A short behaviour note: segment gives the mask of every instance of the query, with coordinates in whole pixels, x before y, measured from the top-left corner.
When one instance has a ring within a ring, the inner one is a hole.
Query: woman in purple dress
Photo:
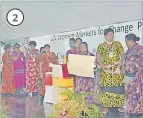
[[[90,94],[88,96],[87,95],[85,99],[86,99],[89,105],[94,104],[94,99],[92,94],[93,92],[94,94],[95,86],[94,78],[90,78],[86,77],[76,76],[76,92],[79,94],[86,93],[84,92],[92,93]],[[95,56],[89,52],[88,49],[88,44],[86,42],[82,42],[80,46],[80,55]]]
[[[142,116],[143,112],[143,87],[142,89],[143,83],[143,46],[140,45],[135,42],[140,40],[138,36],[137,38],[135,34],[129,34],[125,36],[126,42],[126,44],[128,48],[128,49],[125,56],[124,67],[124,72],[125,78],[124,76],[125,92],[125,98],[126,110],[129,115],[134,118],[137,118]]]
[[[25,69],[26,71],[25,62],[25,58],[24,53],[20,51],[20,45],[18,44],[14,44],[13,48],[14,50],[12,53],[13,58],[14,62],[14,76],[15,86],[18,93],[20,92],[21,93],[25,92],[24,91],[24,89],[26,84]]]

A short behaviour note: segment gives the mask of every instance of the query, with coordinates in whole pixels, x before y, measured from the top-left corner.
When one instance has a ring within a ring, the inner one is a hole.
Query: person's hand
[[[132,84],[130,85],[135,85],[137,80],[135,78],[132,80]]]
[[[69,61],[69,59],[67,59],[67,64]]]
[[[95,90],[96,94],[99,94],[101,91],[101,89],[99,85],[95,85]]]
[[[115,68],[117,69],[113,72],[116,74],[119,74],[120,73],[120,69],[119,68]]]
[[[118,68],[121,68],[122,66],[122,61],[119,61],[118,64]]]
[[[97,61],[95,59],[94,64],[97,65]]]
[[[96,86],[95,84],[95,89],[98,90],[100,90],[100,86],[97,84]]]
[[[137,69],[139,70],[139,74],[142,75],[143,75],[143,68],[137,64],[136,65]]]
[[[102,63],[101,68],[104,72],[106,67],[104,64],[103,65]]]

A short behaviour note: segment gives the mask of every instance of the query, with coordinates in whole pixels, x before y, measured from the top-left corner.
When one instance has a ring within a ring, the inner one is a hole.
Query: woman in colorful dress
[[[98,46],[97,53],[97,61],[98,63],[101,67],[101,78],[99,83],[102,90],[101,101],[101,103],[104,108],[108,108],[108,112],[110,117],[114,117],[118,115],[118,110],[121,106],[121,109],[124,105],[124,92],[123,79],[123,75],[121,67],[122,67],[123,58],[124,54],[124,50],[123,47],[119,41],[114,41],[114,30],[110,28],[104,30],[104,35],[106,39],[106,41]]]
[[[35,41],[30,41],[29,44],[30,49],[28,51],[26,55],[26,62],[27,60],[26,65],[26,90],[29,94],[31,97],[34,93],[38,92],[38,82],[39,78],[38,67],[38,60],[39,52],[36,48],[35,50],[36,45],[37,45]]]
[[[91,94],[87,95],[85,99],[86,99],[89,105],[94,104],[94,99],[93,94],[95,89],[94,78],[90,78],[86,77],[76,76],[76,91],[79,95],[80,94],[87,92],[91,92]],[[86,42],[82,42],[80,46],[80,55],[95,56],[89,52],[88,49],[88,44]]]
[[[11,54],[11,47],[13,47],[9,44],[6,44],[4,47],[5,52],[3,56],[2,57],[3,64],[2,71],[2,88],[1,93],[4,94],[14,94],[16,90],[15,89],[14,78],[13,74],[14,76],[13,69],[13,58]]]
[[[125,89],[125,100],[127,113],[133,118],[137,118],[142,116],[143,112],[143,78],[143,46],[140,45],[136,43],[136,42],[140,40],[138,36],[137,38],[135,34],[129,34],[125,37],[126,40],[126,44],[128,48],[128,49],[125,56],[124,67],[124,71],[125,79],[124,77]],[[128,81],[129,80],[131,81]]]
[[[44,51],[45,51],[40,57],[40,62],[39,60],[40,64],[40,78],[42,78],[42,85],[43,85],[40,90],[40,95],[44,97],[43,98],[44,100],[45,90],[45,84],[44,80],[46,73],[47,72],[51,72],[50,66],[51,62],[53,64],[58,64],[58,60],[54,52],[50,52],[50,45],[46,44],[44,47]]]
[[[18,94],[20,91],[21,94],[25,92],[26,81],[25,74],[26,67],[25,64],[25,58],[24,53],[20,51],[20,45],[18,44],[14,44],[13,48],[14,50],[12,53],[13,58],[14,62],[14,74],[15,86]]]

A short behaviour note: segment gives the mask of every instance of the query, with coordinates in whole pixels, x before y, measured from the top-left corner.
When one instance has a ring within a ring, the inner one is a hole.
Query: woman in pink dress
[[[33,93],[38,92],[38,82],[39,78],[38,67],[38,62],[39,52],[36,48],[35,50],[36,45],[37,45],[35,41],[30,41],[29,44],[30,49],[29,50],[27,54],[26,55],[26,63],[27,61],[26,65],[27,69],[26,67],[26,90],[29,94],[31,97]]]
[[[26,70],[25,65],[25,58],[24,53],[20,51],[20,45],[18,44],[14,44],[13,48],[14,50],[12,53],[14,64],[14,79],[15,85],[17,92],[23,93],[24,92],[25,84],[26,86],[25,77],[25,68]]]

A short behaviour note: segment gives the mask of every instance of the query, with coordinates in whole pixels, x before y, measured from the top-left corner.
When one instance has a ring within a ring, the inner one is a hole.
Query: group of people
[[[130,117],[136,118],[137,117],[141,117],[143,113],[143,47],[136,42],[140,40],[141,39],[132,33],[126,35],[125,37],[125,41],[128,48],[128,49],[125,53],[122,44],[118,41],[114,41],[114,30],[110,28],[104,30],[104,34],[106,41],[100,44],[97,49],[95,64],[99,69],[100,74],[97,74],[101,77],[95,77],[95,79],[99,78],[101,80],[94,81],[94,78],[91,78],[75,76],[75,89],[77,93],[89,92],[92,94],[87,96],[86,97],[86,98],[89,104],[94,104],[94,98],[92,93],[98,89],[100,88],[101,92],[100,102],[104,108],[105,114],[107,114],[108,113],[110,117],[114,117],[119,115],[119,111],[125,106],[126,111]],[[71,49],[67,51],[67,58],[69,54],[78,54],[83,55],[94,56],[93,54],[88,51],[88,44],[85,42],[81,42],[83,41],[79,38],[77,39],[71,38],[69,42]]]
[[[106,108],[109,108],[108,111],[112,116],[117,116],[118,114],[118,108],[121,107],[126,106],[126,110],[132,118],[141,117],[143,113],[143,47],[136,42],[140,40],[135,34],[129,34],[125,36],[125,41],[128,48],[128,49],[125,53],[123,47],[120,42],[116,41],[113,40],[114,36],[114,32],[113,30],[109,28],[104,31],[105,38],[107,39],[106,41],[98,46],[97,55],[97,62],[101,67],[101,78],[99,84],[101,89],[103,93],[101,97],[101,101],[102,105]]]
[[[123,108],[123,106],[126,106],[126,110],[131,117],[140,117],[143,113],[143,47],[136,42],[140,40],[135,34],[129,34],[125,36],[125,41],[128,49],[125,53],[122,44],[118,41],[114,41],[114,30],[110,28],[104,30],[104,34],[106,41],[102,43],[98,46],[96,55],[91,54],[88,49],[88,44],[82,41],[81,37],[76,39],[72,38],[68,41],[71,49],[67,51],[66,55],[68,64],[68,58],[69,54],[74,54],[92,56],[96,56],[95,65],[100,68],[100,81],[95,83],[94,78],[81,77],[72,75],[68,75],[74,77],[75,91],[79,94],[86,92],[91,93],[85,98],[89,104],[94,104],[94,99],[93,94],[95,90],[100,88],[102,92],[101,95],[100,101],[102,105],[107,111],[111,117],[117,116],[119,112],[119,108]],[[36,49],[36,42],[30,40],[29,44],[29,48],[28,52],[24,55],[20,50],[20,45],[16,43],[13,47],[13,52],[11,52],[12,46],[8,44],[4,46],[5,52],[2,58],[3,63],[2,80],[2,94],[19,92],[22,93],[26,92],[31,94],[39,91],[41,96],[44,96],[45,91],[44,80],[46,72],[50,72],[50,64],[58,64],[58,59],[54,52],[50,52],[50,45],[47,44],[43,47],[41,47],[40,52]],[[39,83],[41,83],[39,88]]]
[[[4,47],[5,52],[4,53],[2,57],[3,64],[2,71],[2,86],[1,93],[4,94],[22,94],[27,93],[31,96],[33,96],[31,95],[40,91],[40,94],[44,96],[44,78],[47,71],[49,71],[49,63],[58,64],[58,60],[55,54],[55,53],[50,52],[50,47],[47,43],[42,49],[41,47],[40,53],[38,49],[36,49],[36,45],[37,45],[35,41],[30,41],[29,44],[29,50],[28,50],[25,55],[21,50],[20,52],[20,45],[18,44],[14,44],[13,46],[9,44],[6,44]],[[12,50],[13,48],[13,52]]]

